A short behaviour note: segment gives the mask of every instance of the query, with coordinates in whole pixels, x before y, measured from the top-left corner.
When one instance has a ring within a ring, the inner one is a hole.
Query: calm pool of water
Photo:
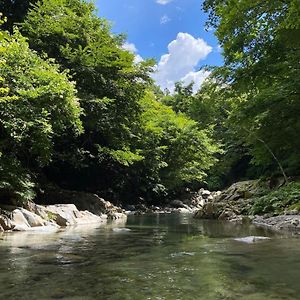
[[[130,216],[126,224],[97,227],[83,227],[71,228],[54,233],[12,233],[0,235],[0,299],[111,299],[122,300],[165,299],[172,300],[181,299],[186,300],[205,299],[300,299],[300,238],[276,234],[250,226],[242,226],[214,221],[194,220],[189,215],[154,215],[152,216]],[[243,237],[251,235],[268,236],[272,239],[249,244],[236,241],[234,237]],[[131,230],[122,230],[123,227]]]

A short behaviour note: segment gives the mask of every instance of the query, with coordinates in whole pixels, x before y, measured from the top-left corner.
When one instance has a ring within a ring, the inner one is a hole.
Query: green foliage
[[[53,150],[53,142],[56,137],[63,137],[68,131],[68,134],[78,135],[82,130],[81,122],[79,118],[80,110],[74,86],[69,80],[67,73],[61,73],[58,66],[49,60],[44,60],[29,48],[25,39],[17,32],[11,36],[5,32],[1,32],[0,39],[0,153],[2,153],[1,164],[2,172],[8,173],[6,177],[0,179],[2,188],[14,186],[16,194],[24,195],[23,199],[30,198],[24,191],[27,185],[30,196],[32,188],[31,181],[26,173],[26,169],[42,167],[51,161]],[[18,170],[23,170],[18,180]]]
[[[139,154],[134,152],[134,145],[132,145],[132,135],[138,125],[138,120],[140,112],[139,101],[142,97],[149,80],[149,72],[153,63],[149,61],[134,65],[134,55],[122,48],[124,37],[119,35],[113,35],[110,31],[110,26],[107,21],[96,16],[94,4],[78,0],[47,0],[49,1],[38,2],[34,9],[30,11],[22,27],[22,32],[28,37],[31,47],[41,53],[46,52],[48,56],[53,57],[64,68],[68,68],[76,84],[79,94],[81,105],[84,111],[83,122],[85,133],[81,138],[80,144],[84,144],[84,152],[89,156],[99,157],[99,161],[107,165],[115,163],[127,166],[135,160],[140,160]],[[104,152],[98,149],[106,149]]]
[[[3,201],[7,201],[7,203],[12,203],[16,205],[21,205],[24,201],[33,200],[36,195],[34,189],[35,185],[33,176],[27,170],[23,168],[17,160],[8,156],[1,155],[0,160],[0,195],[1,199],[0,203],[3,203]]]
[[[251,214],[263,214],[268,213],[279,214],[283,212],[287,209],[287,210],[298,209],[300,205],[300,182],[293,182],[270,193],[266,195],[259,198],[255,199],[255,202],[250,211]]]
[[[148,93],[143,100],[142,105],[144,111],[141,119],[144,125],[143,151],[142,152],[145,158],[146,163],[150,164],[153,171],[158,173],[162,184],[170,190],[175,190],[193,182],[202,182],[205,180],[206,172],[215,162],[214,154],[219,150],[216,144],[210,139],[208,130],[200,130],[197,123],[181,113],[177,114],[170,108],[156,101],[153,93]]]
[[[300,110],[299,94],[300,90],[300,48],[298,44],[300,28],[299,20],[300,8],[298,0],[278,1],[269,1],[257,0],[253,1],[241,0],[228,1],[222,0],[205,0],[204,8],[210,15],[208,25],[216,28],[216,34],[224,51],[225,66],[214,69],[213,76],[224,87],[230,91],[227,102],[232,102],[228,116],[228,129],[253,158],[251,162],[268,172],[277,172],[280,163],[289,174],[296,174],[300,172],[299,145],[300,122],[298,117]]]
[[[174,94],[165,95],[151,82],[150,75],[154,62],[150,60],[135,64],[133,54],[123,49],[124,35],[112,35],[110,24],[96,15],[94,3],[80,0],[47,0],[41,1],[0,1],[0,7],[9,19],[7,26],[11,30],[14,22],[22,21],[29,7],[29,2],[34,4],[19,29],[12,35],[5,31],[0,31],[0,144],[1,190],[15,191],[20,199],[32,199],[36,174],[44,173],[58,183],[64,182],[65,187],[105,191],[114,190],[119,197],[143,196],[147,198],[160,197],[175,193],[185,187],[204,183],[208,173],[211,178],[206,183],[211,187],[221,187],[231,181],[275,171],[282,165],[291,175],[299,172],[300,125],[299,121],[300,57],[297,35],[299,28],[299,7],[296,0],[286,1],[204,0],[204,9],[210,13],[208,25],[215,27],[217,37],[224,50],[225,66],[212,69],[212,74],[197,93],[193,94],[193,84],[185,86],[177,82]],[[280,210],[284,206],[295,203],[260,198],[255,207],[255,211]],[[250,167],[250,160],[255,167]]]

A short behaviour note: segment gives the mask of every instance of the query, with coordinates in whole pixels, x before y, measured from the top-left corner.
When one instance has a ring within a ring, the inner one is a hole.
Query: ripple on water
[[[76,299],[87,300],[92,299],[125,300],[164,299],[197,300],[233,299],[266,300],[277,299],[296,300],[300,292],[299,280],[300,276],[300,239],[273,235],[271,240],[250,244],[239,242],[232,239],[250,236],[269,236],[266,232],[257,231],[252,227],[189,219],[173,215],[162,215],[158,216],[129,216],[126,227],[108,227],[65,230],[57,233],[42,234],[6,235],[0,243],[0,298],[5,300],[24,299]]]

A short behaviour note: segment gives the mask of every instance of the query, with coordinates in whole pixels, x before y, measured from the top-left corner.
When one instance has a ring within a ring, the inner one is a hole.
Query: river
[[[215,221],[192,219],[189,215],[179,214],[164,215],[129,216],[126,224],[103,226],[69,228],[53,233],[39,232],[7,233],[0,235],[0,299],[8,300],[13,299],[95,299],[136,300],[151,299],[155,300],[240,299],[262,300],[275,299],[299,299],[300,291],[300,239],[289,235],[278,234],[248,225],[237,225]],[[258,241],[250,244],[235,240],[235,238],[254,235],[269,236],[269,240]]]

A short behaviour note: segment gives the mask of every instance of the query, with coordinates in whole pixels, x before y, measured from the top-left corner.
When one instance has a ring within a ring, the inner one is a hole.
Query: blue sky
[[[203,80],[209,74],[202,71],[199,72],[199,68],[203,65],[221,65],[223,61],[220,51],[218,47],[218,42],[212,31],[205,31],[205,23],[207,16],[201,9],[203,1],[199,0],[97,0],[96,4],[99,16],[104,17],[112,22],[113,26],[113,32],[118,33],[126,33],[128,42],[124,47],[130,51],[135,52],[138,61],[142,58],[155,58],[157,61],[157,73],[153,76],[157,83],[163,88],[173,89],[174,82],[181,80],[188,84],[191,80],[195,81],[196,88],[198,88]]]

